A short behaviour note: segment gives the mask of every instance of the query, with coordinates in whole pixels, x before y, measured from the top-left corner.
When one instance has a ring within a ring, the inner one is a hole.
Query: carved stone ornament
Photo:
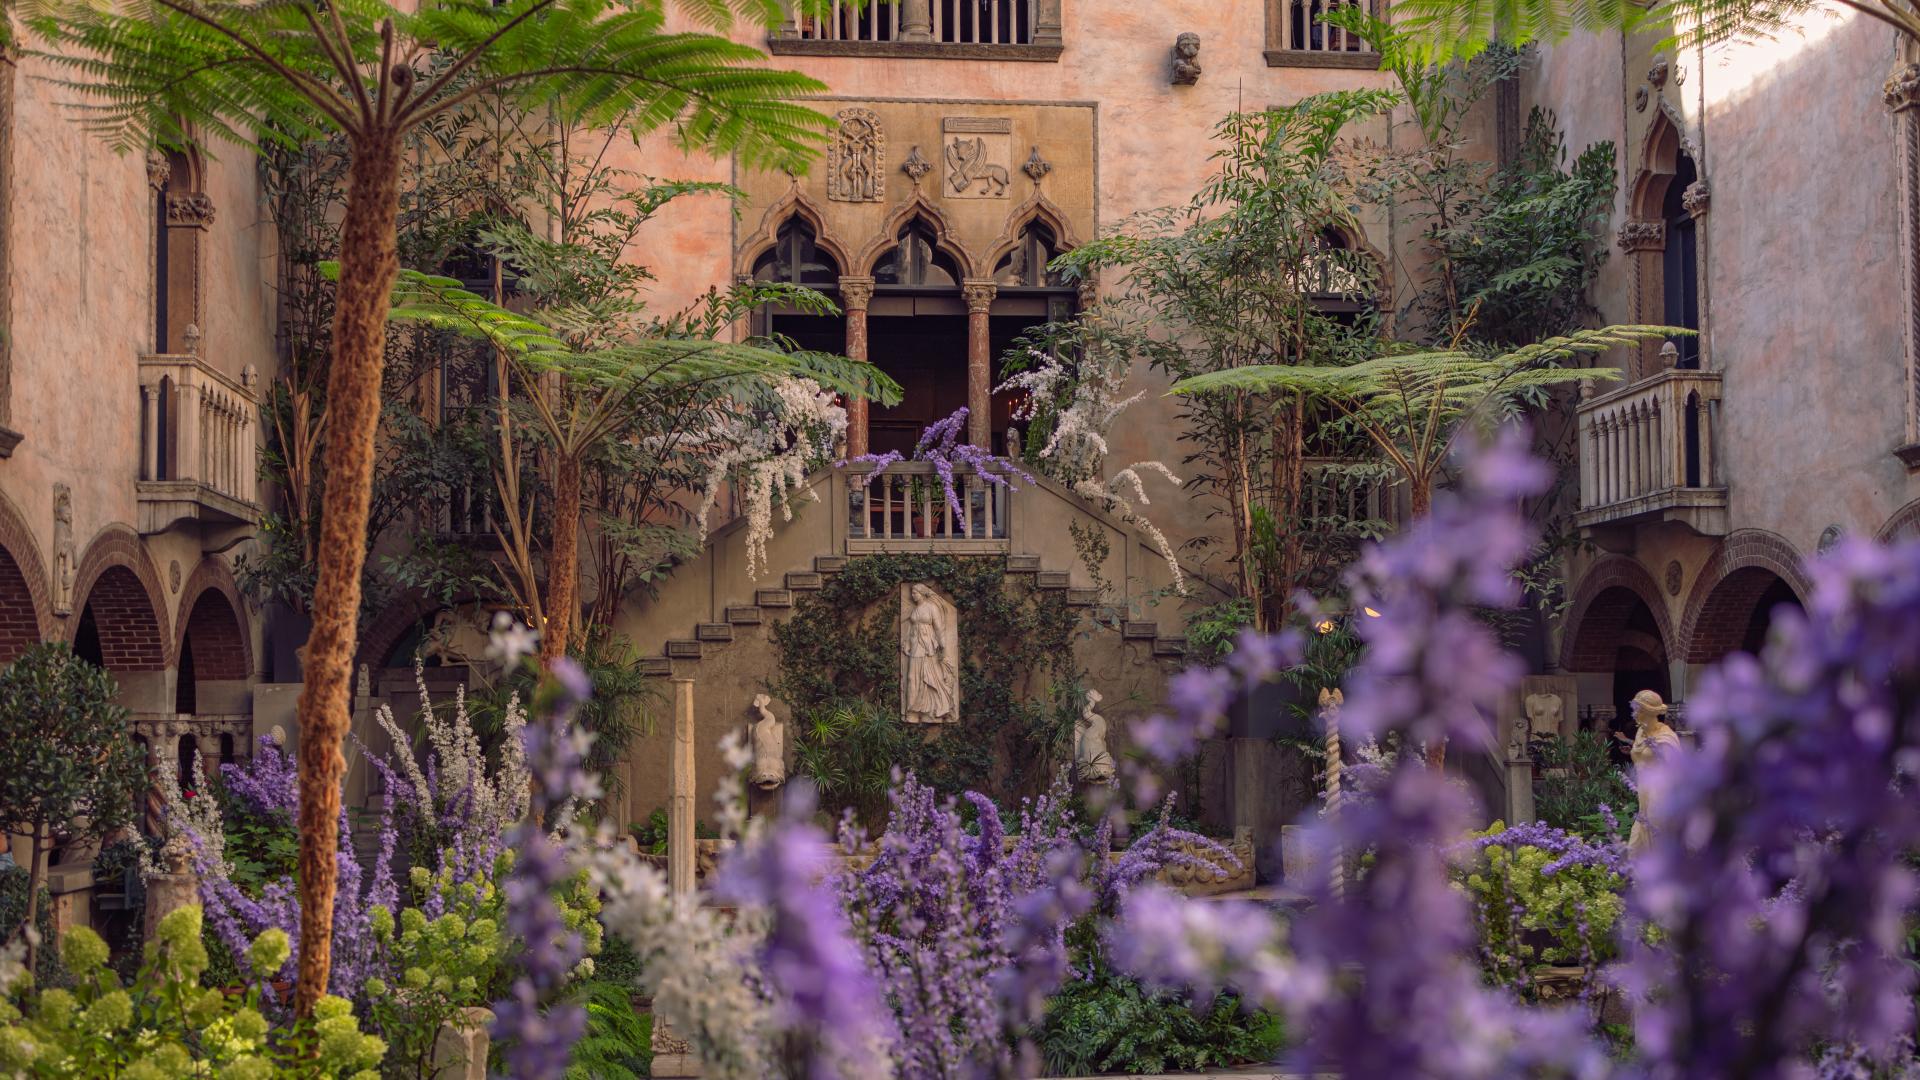
[[[1660,249],[1664,247],[1665,233],[1665,223],[1657,220],[1629,220],[1619,227],[1616,244],[1624,251],[1631,252]]]
[[[182,581],[182,573],[179,561],[175,559],[170,561],[168,575],[170,592],[177,594],[180,589]]]
[[[1037,146],[1033,146],[1029,157],[1021,167],[1023,172],[1038,185],[1054,167],[1040,155]]]
[[[1673,82],[1677,85],[1684,85],[1687,77],[1687,69],[1685,65],[1681,64],[1675,64],[1673,71]]]
[[[199,355],[202,333],[196,323],[189,323],[182,332],[182,339],[189,355]]]
[[[167,221],[169,225],[190,226],[195,225],[202,226],[211,225],[215,216],[215,207],[210,197],[203,192],[168,195],[166,206]]]
[[[1636,112],[1644,112],[1648,106],[1650,99],[1648,88],[1643,85],[1635,89],[1634,96],[1634,105]]]
[[[960,699],[958,618],[957,609],[925,582],[903,586],[900,602],[901,713],[909,724],[938,724],[958,721]]]
[[[1710,186],[1703,180],[1697,180],[1686,188],[1682,195],[1682,204],[1687,213],[1694,218],[1703,217],[1708,211],[1711,198]]]
[[[1081,718],[1076,722],[1074,737],[1074,762],[1077,779],[1084,784],[1104,784],[1113,781],[1115,773],[1115,763],[1109,750],[1107,734],[1108,721],[1095,710],[1103,696],[1096,690],[1089,690]]]
[[[167,156],[158,148],[148,150],[145,163],[148,182],[150,186],[156,190],[164,190],[170,178],[171,164]]]
[[[1838,523],[1828,525],[1820,535],[1817,541],[1817,553],[1825,554],[1838,544],[1843,535],[1843,528]]]
[[[259,372],[256,365],[249,363],[243,367],[241,375],[242,387],[250,391],[256,390],[259,379]]]
[[[1195,85],[1203,71],[1197,57],[1202,42],[1198,34],[1184,31],[1178,35],[1173,50],[1173,61],[1171,81],[1173,85]]]
[[[1667,565],[1664,575],[1664,585],[1670,596],[1678,596],[1681,590],[1683,579],[1683,569],[1680,561],[1674,560]]]
[[[878,115],[867,108],[847,108],[838,113],[839,128],[827,148],[827,196],[830,200],[848,202],[881,202],[884,198],[885,137]]]
[[[874,280],[870,277],[858,277],[844,276],[839,279],[841,305],[844,310],[864,310],[869,306],[874,290]]]
[[[980,312],[989,310],[997,294],[997,287],[993,282],[963,282],[962,290],[964,300],[970,312]]]
[[[750,743],[752,755],[749,782],[756,788],[769,791],[780,787],[786,779],[784,740],[784,724],[770,711],[771,698],[762,692],[753,698],[753,710],[757,717],[750,723]]]
[[[1648,83],[1656,90],[1661,89],[1667,81],[1670,69],[1669,62],[1663,58],[1655,62],[1650,69],[1647,76]]]
[[[1011,121],[1003,117],[950,116],[943,119],[943,155],[946,168],[943,192],[950,198],[974,199],[1007,197],[1009,182]]]
[[[53,516],[54,588],[53,607],[56,614],[67,615],[71,613],[77,563],[77,551],[73,534],[73,513],[71,489],[65,483],[54,483],[53,488]]]
[[[1901,66],[1888,78],[1883,88],[1885,105],[1890,111],[1899,112],[1920,107],[1920,64],[1910,63]]]
[[[901,171],[907,174],[916,185],[929,173],[933,170],[932,164],[928,162],[921,152],[920,147],[916,144],[911,149],[909,154],[901,166]]]

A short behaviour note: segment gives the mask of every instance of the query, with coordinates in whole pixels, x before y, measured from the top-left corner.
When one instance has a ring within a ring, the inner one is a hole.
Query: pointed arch
[[[1685,120],[1663,95],[1640,145],[1639,166],[1629,190],[1627,209],[1630,220],[1658,220],[1668,187],[1676,172],[1679,158],[1684,154],[1699,168],[1699,161],[1691,139],[1685,135]]]
[[[846,248],[828,230],[825,216],[821,208],[803,192],[796,181],[784,195],[766,210],[757,228],[736,250],[734,277],[751,276],[756,261],[778,243],[781,228],[790,220],[797,219],[806,224],[813,234],[815,245],[831,256],[844,274],[851,273],[853,262]]]
[[[1675,325],[1698,331],[1705,330],[1706,282],[1702,269],[1705,246],[1704,222],[1706,181],[1694,141],[1687,135],[1685,117],[1662,95],[1640,143],[1638,168],[1627,193],[1627,220],[1620,229],[1619,244],[1629,261],[1632,278],[1632,315],[1636,323]],[[1678,336],[1667,342],[1645,340],[1633,350],[1635,377],[1651,376],[1668,365],[1696,369],[1706,364],[1703,335]]]
[[[1052,231],[1060,251],[1066,251],[1078,247],[1082,241],[1078,238],[1067,215],[1042,192],[1037,190],[1026,201],[1009,213],[1006,228],[992,244],[982,265],[988,274],[997,268],[999,261],[1010,253],[1019,243],[1024,232],[1036,222],[1044,225]]]
[[[963,278],[985,277],[972,253],[957,239],[957,232],[946,214],[921,191],[915,190],[913,194],[889,212],[882,226],[866,243],[848,266],[855,268],[846,271],[857,276],[872,276],[875,263],[898,243],[899,233],[917,217],[926,220],[932,227],[936,248],[951,257],[961,269]]]
[[[47,579],[32,531],[9,499],[0,493],[0,665],[8,662],[29,646],[48,637],[52,608]]]

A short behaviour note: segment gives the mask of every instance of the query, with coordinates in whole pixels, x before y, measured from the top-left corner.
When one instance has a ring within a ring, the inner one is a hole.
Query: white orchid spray
[[[997,393],[1018,392],[1013,414],[1017,420],[1037,423],[1048,437],[1035,456],[1044,471],[1066,482],[1076,493],[1144,532],[1168,563],[1176,592],[1186,596],[1184,575],[1171,542],[1141,509],[1150,504],[1141,473],[1156,473],[1178,488],[1182,481],[1160,461],[1137,461],[1102,481],[1100,476],[1111,449],[1106,437],[1121,414],[1144,397],[1144,391],[1122,396],[1131,366],[1124,351],[1089,346],[1077,350],[1078,366],[1070,368],[1059,353],[1028,348],[1033,366],[1010,377],[995,389]]]
[[[783,376],[773,382],[766,397],[757,402],[741,401],[736,408],[721,410],[723,418],[689,440],[708,447],[705,484],[695,514],[702,543],[707,535],[709,517],[722,486],[731,478],[740,482],[747,521],[747,566],[749,578],[757,578],[767,565],[766,547],[773,534],[773,510],[777,503],[786,522],[792,519],[794,501],[805,488],[808,472],[831,460],[848,424],[846,414],[834,395],[809,379]]]

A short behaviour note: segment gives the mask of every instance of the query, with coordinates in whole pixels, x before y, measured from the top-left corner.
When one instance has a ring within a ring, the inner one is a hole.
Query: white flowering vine
[[[831,460],[847,428],[847,415],[832,392],[805,378],[783,376],[772,383],[769,393],[759,401],[738,401],[720,411],[722,418],[694,436],[693,442],[706,445],[707,474],[696,516],[701,541],[706,540],[709,516],[722,486],[731,478],[740,482],[747,524],[746,550],[748,577],[756,579],[767,566],[766,546],[773,533],[773,510],[777,503],[786,522],[791,520],[794,499],[806,488],[807,473]]]

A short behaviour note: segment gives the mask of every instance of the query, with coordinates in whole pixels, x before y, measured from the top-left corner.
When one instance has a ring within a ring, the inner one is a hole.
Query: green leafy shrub
[[[634,1008],[631,988],[625,984],[596,979],[579,985],[578,995],[588,1013],[585,1034],[574,1045],[566,1080],[632,1080],[651,1076],[653,1017]]]
[[[1274,1060],[1286,1044],[1281,1022],[1274,1014],[1244,1011],[1238,997],[1225,993],[1203,1007],[1184,995],[1155,992],[1130,979],[1104,971],[1093,978],[1070,983],[1050,1001],[1040,1039],[1046,1071],[1054,1075],[1083,1076],[1106,1072],[1153,1074],[1174,1070],[1194,1070]]]
[[[449,869],[438,879],[419,866],[411,872],[415,891],[440,897],[443,912],[430,920],[420,907],[404,907],[397,915],[378,905],[372,911],[372,929],[376,945],[401,975],[393,984],[379,977],[367,979],[364,987],[369,1016],[390,1043],[385,1065],[389,1075],[430,1076],[435,1043],[442,1026],[458,1017],[462,1009],[486,1004],[495,985],[506,944],[501,927],[505,899],[494,881],[505,873],[453,885]]]
[[[1464,873],[1464,885],[1474,902],[1483,970],[1491,983],[1525,988],[1533,968],[1539,964],[1577,966],[1591,970],[1613,959],[1617,952],[1614,929],[1624,910],[1624,863],[1617,845],[1598,847],[1562,830],[1533,822],[1510,830],[1499,821],[1475,836],[1481,839],[1479,858]]]
[[[0,998],[0,1074],[18,1077],[121,1077],[127,1080],[172,1080],[179,1077],[218,1077],[222,1080],[335,1080],[379,1080],[375,1068],[387,1050],[382,1039],[360,1032],[348,1001],[331,995],[320,1000],[313,1019],[274,1028],[263,1013],[257,985],[236,996],[199,985],[209,959],[202,943],[202,910],[192,905],[162,919],[134,981],[125,987],[107,966],[106,942],[84,926],[69,931],[62,943],[62,958],[75,979],[73,988],[34,992],[24,982]],[[261,979],[280,969],[290,954],[289,936],[277,929],[264,932],[253,942],[246,963]]]
[[[1637,801],[1622,772],[1613,759],[1608,734],[1584,729],[1568,739],[1555,735],[1534,736],[1531,748],[1536,765],[1534,787],[1536,814],[1542,823],[1596,840],[1620,839],[1631,823]]]

